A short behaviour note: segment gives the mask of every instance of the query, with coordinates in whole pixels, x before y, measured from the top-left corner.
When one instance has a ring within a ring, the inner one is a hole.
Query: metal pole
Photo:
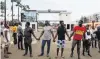
[[[5,15],[4,19],[5,23],[4,21],[5,25],[6,25],[6,0],[5,1]]]
[[[12,2],[12,22],[13,20],[13,0]]]
[[[19,20],[19,5],[18,7],[18,22]]]
[[[37,27],[37,32],[38,30],[38,19],[37,21],[38,17],[38,13],[36,13],[36,17]]]

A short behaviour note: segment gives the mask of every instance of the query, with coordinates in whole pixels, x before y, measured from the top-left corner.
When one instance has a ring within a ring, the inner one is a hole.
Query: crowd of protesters
[[[97,42],[98,44],[98,51],[100,54],[100,26],[99,26],[96,28],[92,28],[88,25],[84,26],[86,25],[83,25],[83,21],[81,19],[78,23],[78,25],[74,26],[73,31],[71,35],[68,35],[68,33],[64,24],[64,21],[60,21],[59,24],[59,25],[56,31],[56,35],[55,36],[52,30],[52,28],[49,22],[50,21],[45,21],[45,25],[42,32],[41,33],[39,38],[38,39],[34,33],[33,29],[30,26],[30,22],[26,22],[24,31],[22,28],[22,24],[20,22],[17,26],[13,26],[12,31],[13,33],[12,37],[13,35],[14,42],[13,40],[14,45],[18,44],[18,49],[25,50],[25,53],[22,55],[25,56],[28,54],[28,50],[29,48],[30,56],[30,57],[34,57],[32,55],[32,44],[31,46],[32,40],[32,34],[34,38],[35,37],[36,40],[40,40],[43,35],[42,45],[41,47],[41,51],[40,55],[37,56],[43,56],[44,54],[44,47],[47,42],[47,57],[49,57],[49,55],[51,44],[51,38],[52,40],[51,35],[53,38],[53,42],[56,42],[57,41],[57,54],[56,58],[58,57],[59,51],[61,47],[61,57],[64,58],[63,54],[65,46],[65,34],[66,34],[70,42],[71,40],[72,35],[73,37],[71,52],[70,57],[73,57],[74,51],[75,46],[77,45],[77,49],[78,59],[82,58],[80,56],[81,41],[82,43],[83,41],[83,53],[82,51],[83,56],[85,56],[85,52],[89,53],[88,54],[88,56],[92,57],[91,52],[91,51],[90,47],[95,48],[93,47],[97,48]],[[8,54],[12,54],[13,53],[9,52],[9,47],[11,39],[10,37],[11,37],[9,25],[7,24],[3,25],[3,23],[1,23],[0,27],[1,25],[0,31],[2,37],[3,37],[2,41],[3,40],[5,45],[4,48],[4,56],[5,58],[9,58]],[[56,37],[58,37],[58,38],[56,41]],[[24,40],[24,44],[23,43]],[[24,39],[23,38],[24,36]]]

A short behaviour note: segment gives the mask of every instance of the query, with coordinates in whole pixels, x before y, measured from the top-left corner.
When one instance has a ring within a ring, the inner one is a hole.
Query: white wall
[[[32,29],[32,24],[35,24],[35,30],[37,33],[38,28],[37,30],[37,22],[30,22],[30,26]],[[26,22],[22,22],[22,29],[25,29],[25,26]]]
[[[71,31],[71,24],[76,24],[76,21],[72,21],[71,16],[71,14],[68,14],[66,17],[66,14],[61,14],[60,17],[61,21],[62,19],[66,25],[68,24],[70,24],[70,29],[66,29],[69,31]],[[66,26],[66,27],[67,27],[68,26]]]
[[[39,13],[38,18],[38,20],[59,20],[59,13]]]

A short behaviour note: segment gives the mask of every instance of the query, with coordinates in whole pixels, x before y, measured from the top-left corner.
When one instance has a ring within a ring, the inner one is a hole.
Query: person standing
[[[3,35],[4,25],[2,21],[0,24],[0,37],[3,38]],[[1,50],[2,48],[2,43],[1,44],[0,42]],[[2,41],[2,40],[1,38],[1,43]]]
[[[0,34],[3,36],[4,25],[2,21],[1,23],[0,28]]]
[[[14,43],[16,46],[17,42],[17,27],[15,23],[12,29],[13,29],[13,35]]]
[[[100,25],[98,28],[97,26],[97,31],[95,32],[98,40],[98,45],[99,51],[98,51],[100,54]]]
[[[54,39],[54,37],[53,32],[51,27],[49,21],[45,21],[45,25],[43,30],[39,38],[39,40],[42,36],[43,34],[44,36],[42,42],[41,50],[41,54],[38,56],[43,56],[44,54],[44,48],[47,41],[47,57],[49,57],[50,48],[51,42],[51,34]]]
[[[3,31],[4,40],[3,40],[5,45],[4,50],[4,56],[5,58],[9,58],[8,54],[13,54],[10,52],[9,51],[10,39],[10,33],[9,26],[7,25],[5,25],[5,27]]]
[[[21,50],[25,50],[23,48],[23,33],[22,24],[20,22],[17,29],[18,37],[18,49],[22,48],[21,49]]]
[[[57,30],[57,32],[55,36],[53,41],[55,42],[56,37],[58,36],[57,45],[57,57],[56,57],[57,59],[59,52],[60,47],[61,49],[61,57],[64,58],[63,55],[64,48],[65,46],[65,33],[68,37],[69,39],[69,36],[64,25],[64,21],[60,21],[60,25]]]
[[[89,28],[89,25],[86,25],[86,31],[84,35],[83,44],[83,56],[85,56],[85,52],[84,54],[85,50],[91,58],[92,57],[90,53],[91,40],[91,36],[92,34]]]
[[[91,39],[92,43],[91,41],[92,45],[92,48],[95,48],[93,47],[97,48],[97,41],[95,31],[96,31],[95,28],[93,28],[91,29],[92,33],[92,41]]]
[[[28,52],[28,48],[29,49],[30,55],[30,57],[34,57],[32,55],[32,48],[31,44],[32,42],[32,38],[31,38],[33,34],[33,38],[34,36],[36,40],[37,39],[31,27],[30,26],[30,22],[26,22],[25,26],[24,35],[24,42],[25,50],[25,54],[22,56],[26,56]]]
[[[74,51],[74,49],[77,43],[77,54],[78,54],[78,59],[80,59],[80,48],[81,48],[81,41],[86,30],[85,26],[83,26],[83,21],[81,20],[79,22],[78,26],[76,26],[73,28],[73,33],[71,34],[71,36],[70,36],[70,40],[72,36],[73,36],[72,48],[71,48],[71,54],[70,57],[73,57],[73,54],[74,52],[73,51]],[[73,35],[74,35],[74,36]]]

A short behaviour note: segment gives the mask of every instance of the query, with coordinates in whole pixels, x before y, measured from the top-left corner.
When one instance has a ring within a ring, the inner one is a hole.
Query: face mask
[[[83,24],[79,24],[80,28],[82,25]]]

